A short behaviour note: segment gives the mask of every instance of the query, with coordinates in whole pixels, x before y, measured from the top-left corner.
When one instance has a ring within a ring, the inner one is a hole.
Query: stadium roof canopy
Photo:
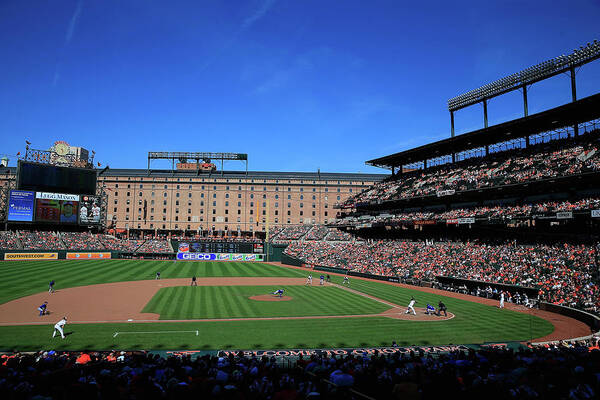
[[[375,166],[390,169],[399,167],[446,155],[455,154],[463,151],[482,147],[559,129],[600,118],[600,93],[549,110],[475,131],[470,132],[401,152],[367,161],[367,165]]]

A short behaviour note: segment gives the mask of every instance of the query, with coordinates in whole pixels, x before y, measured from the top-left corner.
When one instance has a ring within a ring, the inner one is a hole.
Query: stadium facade
[[[337,210],[333,207],[390,175],[382,174],[299,172],[288,172],[218,171],[211,174],[182,170],[109,169],[98,176],[98,186],[103,188],[107,196],[106,220],[108,228],[132,233],[141,232],[145,234],[218,233],[244,233],[265,232],[267,228],[267,218],[270,225],[324,224],[335,220]],[[7,168],[0,171],[0,185],[10,184],[15,180],[16,168]]]

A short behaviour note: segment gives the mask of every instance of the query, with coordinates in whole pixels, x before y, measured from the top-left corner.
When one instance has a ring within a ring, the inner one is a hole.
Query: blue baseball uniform
[[[272,293],[275,295],[276,295],[281,298],[284,292],[284,290],[283,289],[279,289]]]
[[[47,292],[52,293],[54,292],[54,287],[55,281],[53,280],[52,279],[49,283],[49,291]]]
[[[428,304],[427,303],[426,312],[428,314],[430,314],[435,313],[435,309],[432,305]]]
[[[45,315],[47,307],[47,303],[46,302],[44,303],[38,307],[38,311],[40,312],[39,316]]]

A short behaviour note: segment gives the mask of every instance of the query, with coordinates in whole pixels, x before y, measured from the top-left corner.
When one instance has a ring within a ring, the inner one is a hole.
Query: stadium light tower
[[[533,84],[564,72],[570,73],[572,101],[577,101],[576,82],[575,76],[576,68],[600,58],[600,42],[594,40],[593,42],[574,50],[572,54],[559,56],[543,62],[470,91],[448,100],[448,107],[451,118],[451,136],[455,137],[454,112],[466,107],[479,103],[483,103],[484,115],[484,126],[488,127],[487,100],[514,90],[523,90],[524,117],[528,115],[527,87]],[[578,134],[577,127],[575,127],[575,134]]]

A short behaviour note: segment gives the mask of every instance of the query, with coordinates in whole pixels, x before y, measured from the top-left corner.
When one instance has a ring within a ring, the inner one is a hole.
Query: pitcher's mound
[[[289,296],[285,296],[285,295],[280,298],[280,297],[269,294],[265,295],[260,295],[249,297],[249,299],[259,301],[289,301],[293,299],[293,298]]]

